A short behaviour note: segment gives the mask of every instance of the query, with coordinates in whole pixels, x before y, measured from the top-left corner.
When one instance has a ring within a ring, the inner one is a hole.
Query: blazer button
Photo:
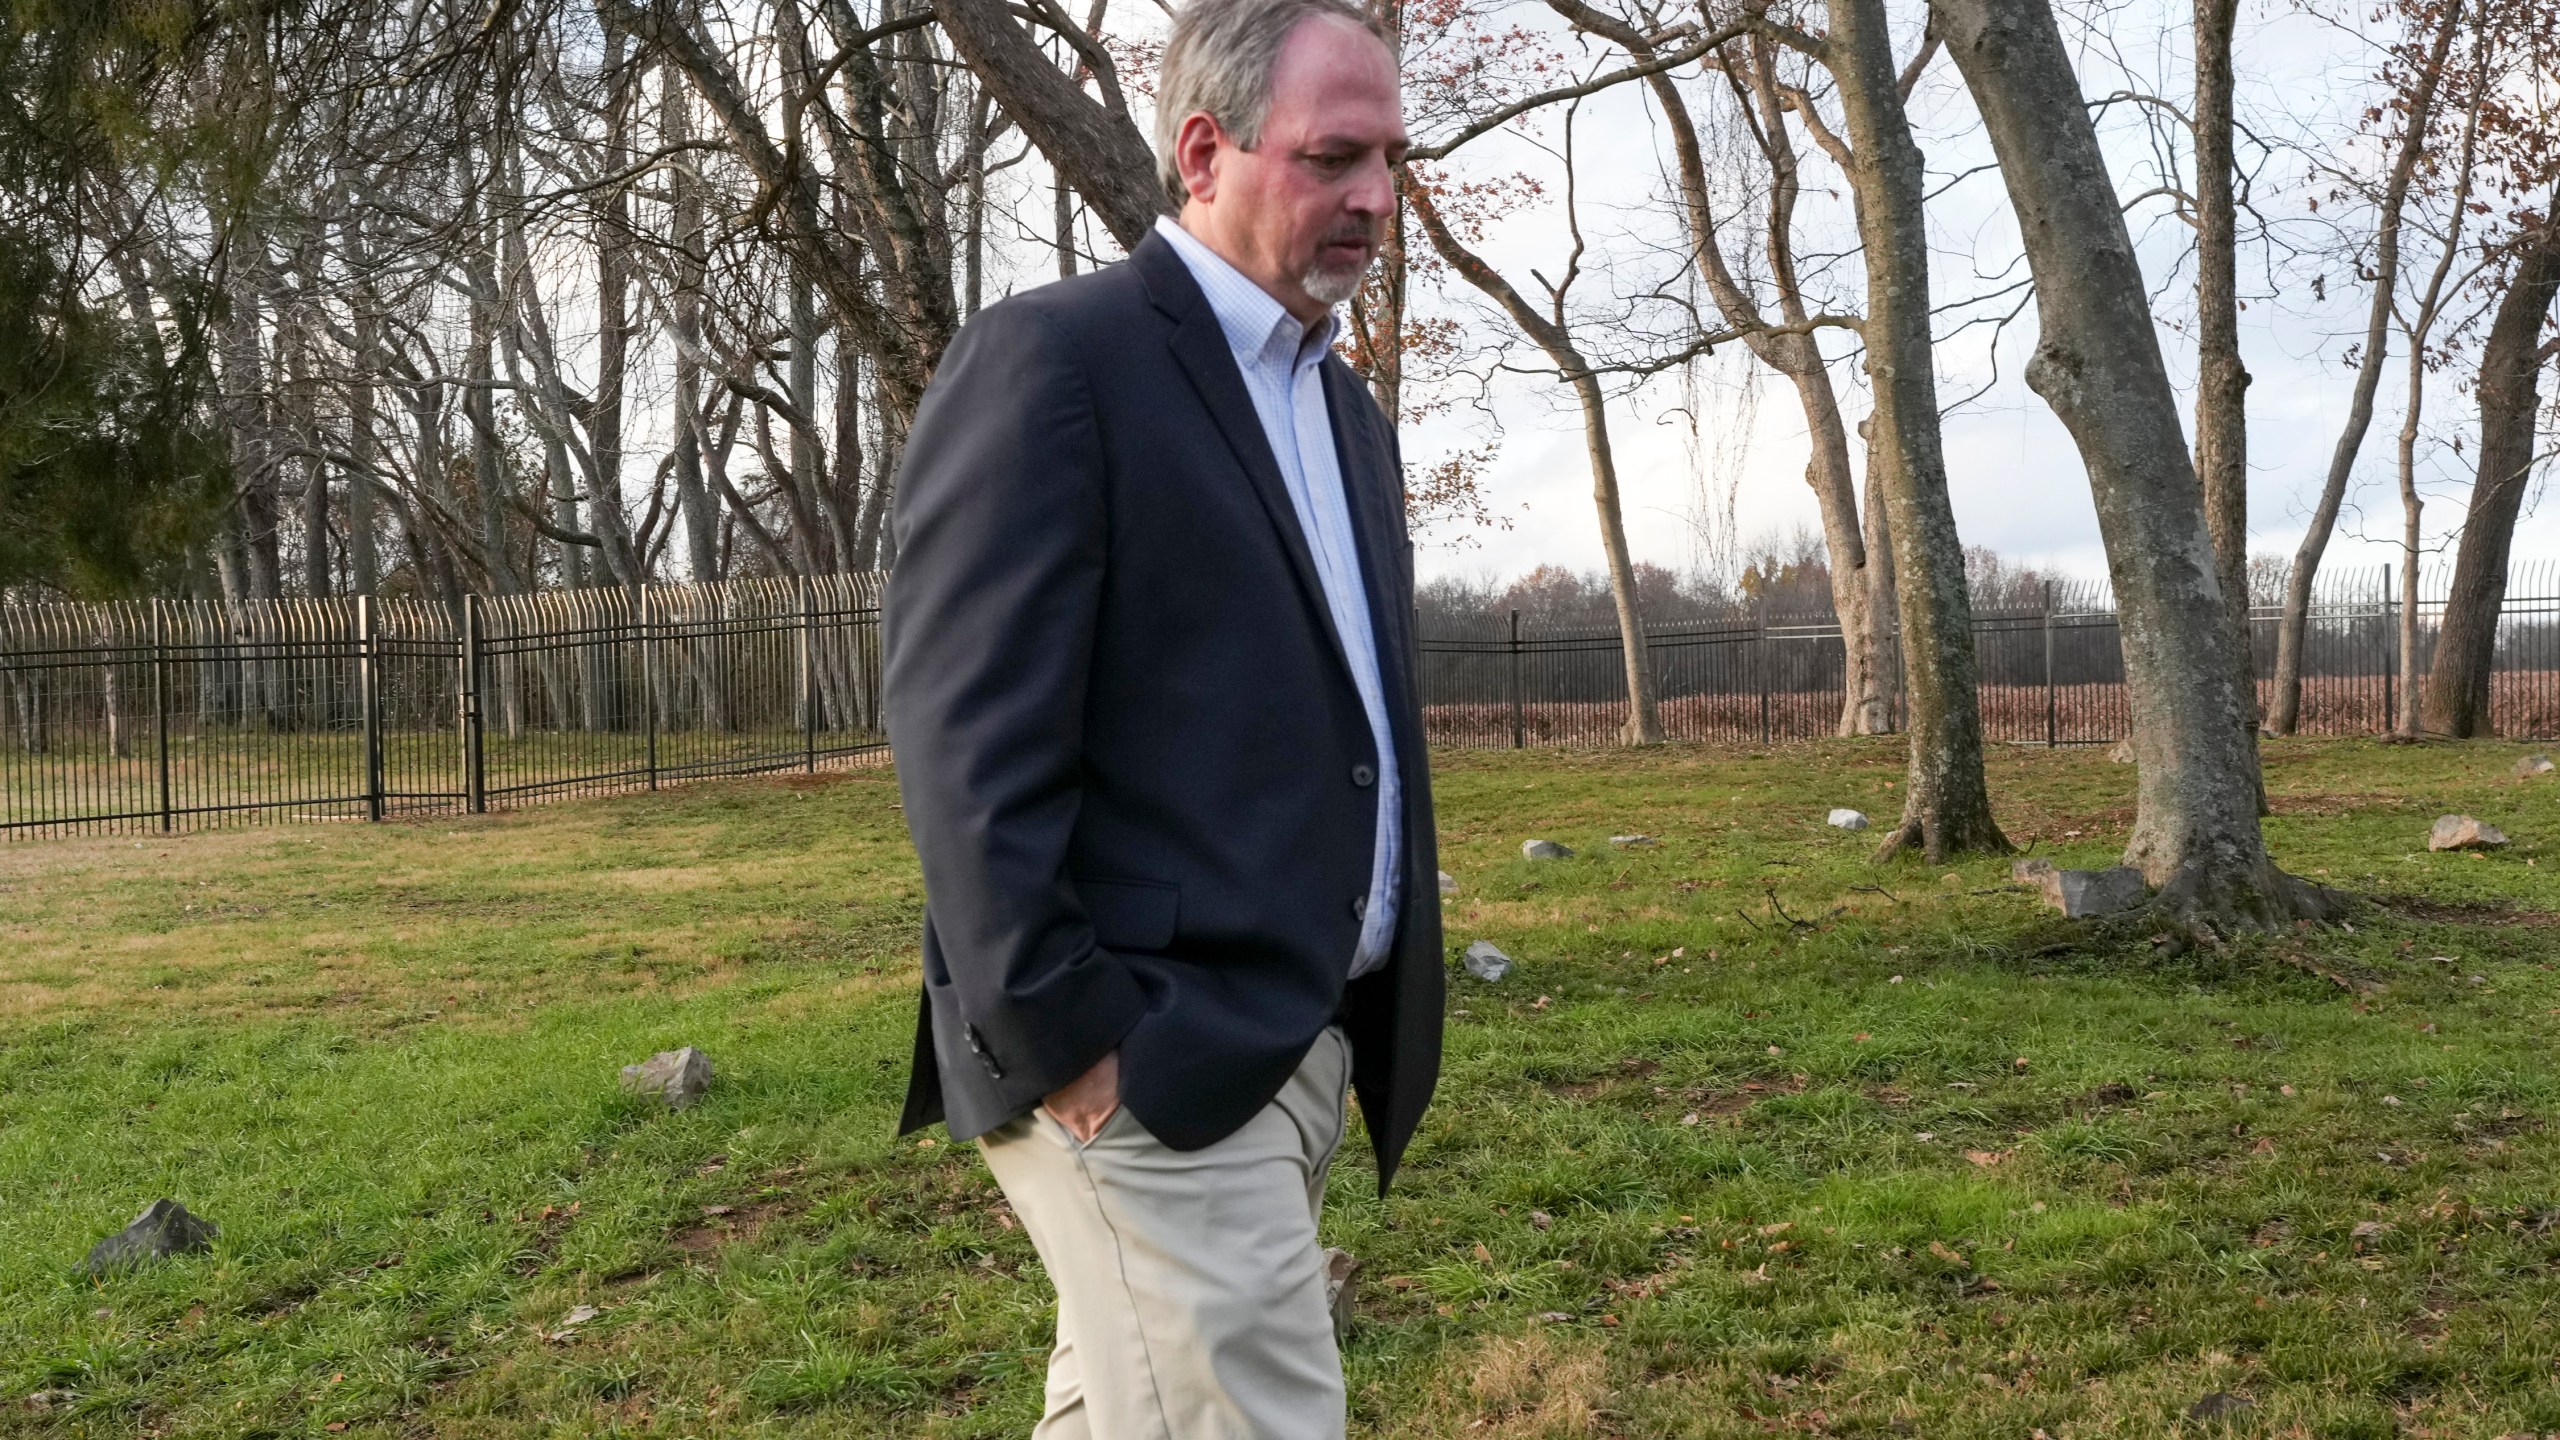
[[[1004,1076],[1004,1071],[997,1059],[985,1045],[977,1027],[969,1024],[964,1031],[968,1047],[981,1061],[991,1078],[1001,1080]]]
[[[1367,901],[1367,896],[1363,895],[1353,899],[1350,907],[1355,919],[1359,921],[1365,921]]]
[[[1351,771],[1351,781],[1356,787],[1367,788],[1373,784],[1376,777],[1374,769],[1366,764],[1356,764]]]

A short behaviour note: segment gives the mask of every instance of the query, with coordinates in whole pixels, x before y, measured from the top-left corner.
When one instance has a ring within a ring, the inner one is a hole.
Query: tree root
[[[2331,924],[2344,919],[2353,902],[2349,894],[2282,872],[2269,860],[2250,867],[2213,867],[2191,862],[2179,868],[2156,893],[2150,905],[2125,917],[2128,923],[2146,925],[2156,934],[2165,933],[2174,953],[2189,948],[2222,949],[2228,939],[2237,935],[2281,933],[2300,923]]]
[[[1881,865],[1910,850],[1918,850],[1929,865],[1941,865],[1960,852],[2008,854],[2016,849],[1987,814],[1975,818],[1968,823],[1955,823],[1924,808],[1914,808],[1886,835],[1870,860]]]

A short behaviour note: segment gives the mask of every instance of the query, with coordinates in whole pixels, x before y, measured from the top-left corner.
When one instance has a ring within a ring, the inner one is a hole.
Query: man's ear
[[[1215,119],[1205,112],[1195,112],[1184,120],[1177,133],[1174,149],[1177,168],[1192,200],[1214,201],[1217,185],[1217,156],[1223,134]]]

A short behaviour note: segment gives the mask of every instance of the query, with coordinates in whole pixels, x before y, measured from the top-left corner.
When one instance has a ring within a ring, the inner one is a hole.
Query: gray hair
[[[1190,0],[1176,17],[1161,63],[1154,130],[1159,178],[1176,209],[1190,198],[1176,162],[1175,145],[1183,122],[1194,113],[1207,113],[1240,148],[1257,146],[1270,103],[1272,74],[1286,41],[1302,22],[1322,16],[1345,20],[1370,32],[1394,50],[1392,34],[1348,0]]]

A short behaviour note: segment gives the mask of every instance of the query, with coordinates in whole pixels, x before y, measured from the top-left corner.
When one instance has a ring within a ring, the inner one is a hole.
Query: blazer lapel
[[[1167,241],[1151,232],[1131,254],[1157,307],[1176,323],[1169,345],[1246,474],[1280,540],[1307,604],[1311,607],[1347,679],[1350,663],[1295,508],[1223,330],[1180,256]]]
[[[1401,528],[1396,522],[1392,497],[1402,478],[1393,472],[1392,451],[1373,434],[1374,405],[1355,375],[1344,365],[1329,359],[1324,367],[1328,392],[1328,407],[1334,419],[1337,454],[1361,560],[1375,650],[1380,660],[1382,689],[1389,700],[1390,721],[1402,732],[1405,707],[1395,701],[1418,693],[1412,673],[1411,621]],[[1406,739],[1405,748],[1419,747],[1418,734]]]

